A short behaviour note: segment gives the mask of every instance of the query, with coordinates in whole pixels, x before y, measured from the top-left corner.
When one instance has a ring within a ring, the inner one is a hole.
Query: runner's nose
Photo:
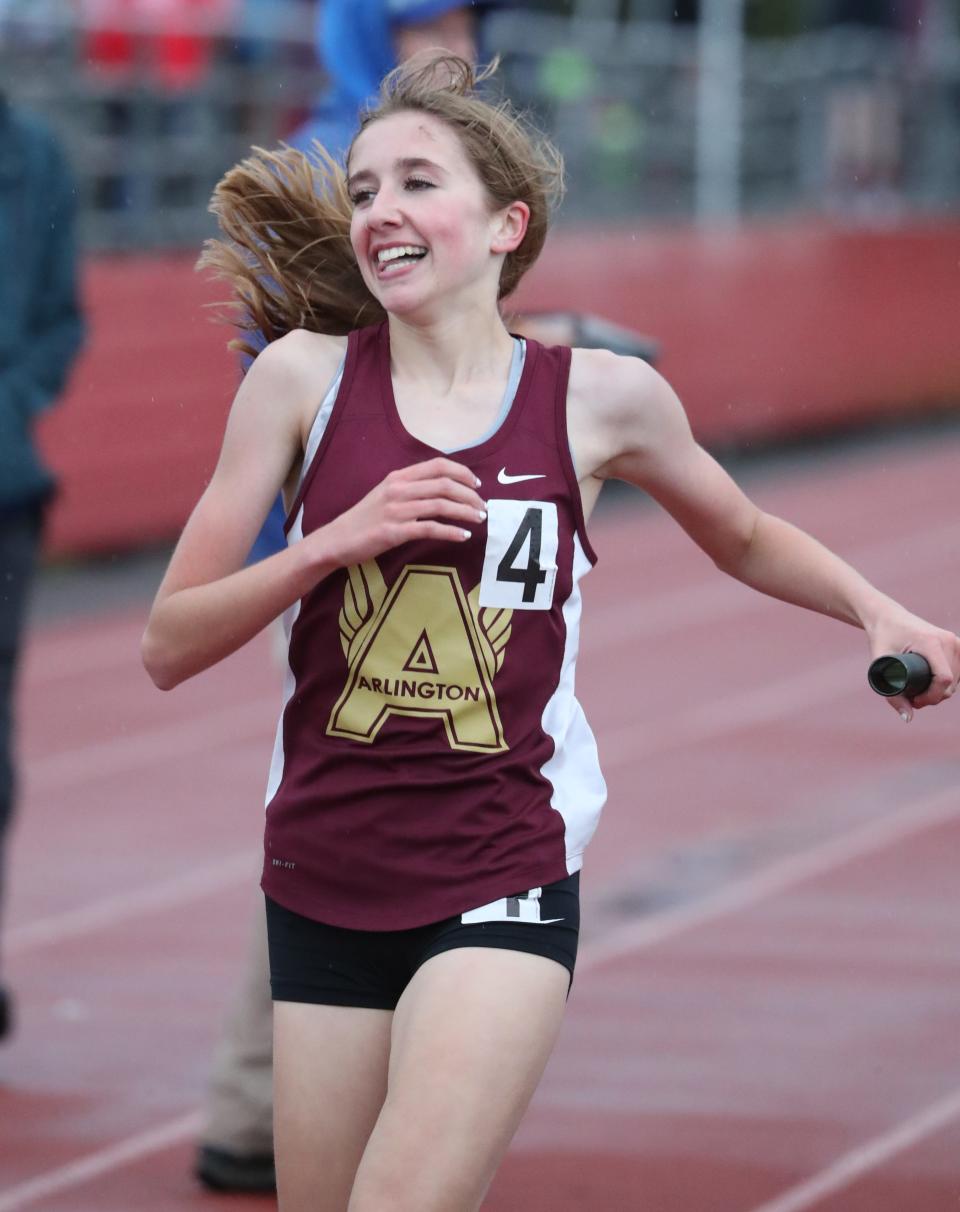
[[[376,192],[368,210],[368,223],[372,228],[397,226],[401,221],[401,215],[396,196],[384,187]]]

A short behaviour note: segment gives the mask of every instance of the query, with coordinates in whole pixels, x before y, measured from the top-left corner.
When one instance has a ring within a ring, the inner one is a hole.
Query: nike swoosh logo
[[[546,478],[546,473],[514,475],[508,475],[504,466],[498,474],[497,479],[500,484],[507,485],[537,478]]]

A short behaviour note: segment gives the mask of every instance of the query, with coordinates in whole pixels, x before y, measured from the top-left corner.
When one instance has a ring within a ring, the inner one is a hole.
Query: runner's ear
[[[525,203],[519,200],[498,211],[494,217],[493,238],[490,250],[495,253],[508,253],[516,250],[525,238],[530,215],[530,207]]]

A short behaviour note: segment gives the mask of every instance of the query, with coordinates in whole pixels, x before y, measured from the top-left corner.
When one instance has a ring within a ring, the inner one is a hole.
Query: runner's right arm
[[[393,473],[350,510],[294,545],[254,565],[243,567],[249,550],[279,490],[297,473],[316,400],[310,400],[316,383],[332,380],[344,343],[327,337],[329,368],[318,365],[316,334],[291,333],[264,350],[252,365],[233,403],[217,468],[184,529],[153,605],[142,643],[143,664],[159,689],[170,689],[238,649],[336,568],[363,561],[411,539],[430,537],[458,541],[483,507],[472,472],[451,460],[438,458]]]

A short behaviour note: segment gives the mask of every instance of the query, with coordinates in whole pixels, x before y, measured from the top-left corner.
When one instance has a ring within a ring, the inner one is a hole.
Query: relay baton
[[[906,652],[898,654],[882,655],[871,663],[868,670],[868,683],[875,692],[886,697],[901,695],[911,698],[921,694],[928,688],[932,679],[932,672],[929,664],[923,656],[914,652]]]

